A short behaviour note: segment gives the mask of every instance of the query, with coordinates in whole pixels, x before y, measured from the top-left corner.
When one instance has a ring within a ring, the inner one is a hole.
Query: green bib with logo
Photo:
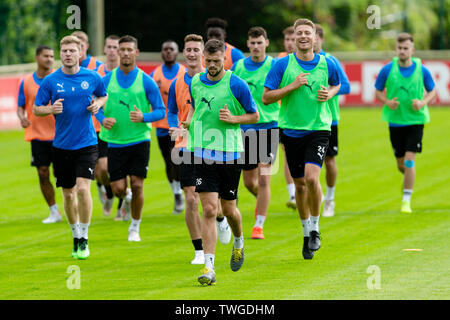
[[[196,148],[200,148],[228,152],[243,152],[242,136],[240,128],[240,124],[230,124],[219,119],[219,110],[224,108],[225,103],[233,116],[245,114],[245,110],[233,95],[230,88],[230,80],[232,72],[227,70],[222,79],[217,83],[211,86],[202,83],[200,79],[200,74],[196,74],[193,78],[191,84],[191,92],[195,105],[195,110],[191,122],[189,130],[189,138],[187,148],[192,151]]]
[[[134,105],[144,113],[149,113],[151,107],[148,101],[143,84],[143,71],[139,69],[136,78],[133,83],[129,88],[125,89],[120,86],[117,80],[117,68],[112,71],[111,79],[107,88],[108,98],[104,108],[104,113],[105,117],[115,118],[116,122],[113,127],[109,130],[102,127],[100,133],[100,138],[106,142],[118,144],[127,144],[146,140],[150,140],[151,123],[135,123],[130,121],[130,111],[134,111]]]
[[[398,63],[398,57],[394,57],[391,70],[385,84],[386,90],[386,97],[390,100],[396,96],[399,103],[397,110],[391,110],[386,104],[383,108],[382,115],[382,120],[388,121],[390,123],[407,125],[422,124],[428,123],[430,120],[428,106],[425,106],[418,111],[415,111],[412,107],[412,99],[424,100],[424,86],[422,70],[421,59],[417,58],[411,58],[417,64],[412,75],[407,78],[403,77],[401,74]]]
[[[279,117],[279,127],[284,129],[307,130],[323,130],[330,131],[332,119],[331,113],[328,102],[321,102],[317,101],[317,91],[321,89],[321,85],[328,88],[328,67],[324,56],[320,55],[319,61],[315,68],[311,70],[306,70],[300,67],[294,53],[289,55],[289,61],[281,82],[279,87],[285,87],[294,81],[297,76],[301,73],[311,73],[307,76],[308,84],[303,85],[291,92],[281,99],[281,107]]]
[[[256,102],[260,117],[259,123],[269,123],[274,121],[278,121],[278,116],[280,108],[277,102],[271,104],[265,105],[263,104],[262,99],[264,88],[265,79],[267,75],[271,68],[273,58],[268,55],[266,60],[262,66],[256,70],[250,71],[246,69],[244,63],[244,59],[239,60],[237,64],[233,73],[241,78],[246,81],[249,86],[252,96]]]

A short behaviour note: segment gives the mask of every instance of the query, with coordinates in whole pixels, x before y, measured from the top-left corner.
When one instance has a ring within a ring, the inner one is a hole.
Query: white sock
[[[60,215],[57,204],[55,204],[49,207],[50,211],[53,215],[58,215],[58,216]]]
[[[80,234],[80,238],[88,239],[88,234],[89,222],[88,224],[80,223],[79,222]]]
[[[316,216],[311,216],[311,231],[314,231],[319,232],[319,217],[321,216],[314,217]]]
[[[205,267],[211,269],[209,270],[214,270],[214,263],[215,255],[213,254],[205,254]]]
[[[334,200],[335,186],[333,187],[328,187],[327,185],[326,197],[325,195],[325,200]]]
[[[71,228],[73,234],[73,238],[80,239],[80,232],[79,223],[75,223],[77,224],[69,224]]]
[[[290,199],[291,198],[295,198],[295,184],[293,183],[289,184],[288,183],[287,187]]]
[[[411,198],[413,190],[411,189],[404,189],[403,192],[403,197],[402,201],[406,201],[410,202],[411,200]]]
[[[133,230],[137,232],[138,233],[139,233],[139,229],[141,221],[141,219],[137,220],[136,220],[132,218],[131,217],[131,221],[130,225],[129,230]]]
[[[233,242],[233,247],[237,249],[242,249],[244,245],[244,238],[242,234],[241,236],[236,238],[235,236]]]
[[[171,189],[174,195],[180,194],[182,193],[181,184],[180,186],[180,181],[173,180],[170,184]]]
[[[309,233],[311,228],[311,222],[310,218],[309,218],[305,220],[301,220],[303,231],[303,236],[305,237],[309,237]]]
[[[263,228],[266,217],[266,216],[261,215],[257,215],[256,218],[255,224],[254,227],[258,227]]]

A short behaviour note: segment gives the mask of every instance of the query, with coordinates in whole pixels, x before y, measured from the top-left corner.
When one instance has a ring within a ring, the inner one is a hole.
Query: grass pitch
[[[128,223],[113,221],[113,217],[103,217],[94,182],[92,188],[94,208],[89,237],[91,256],[85,261],[75,260],[70,257],[72,243],[71,232],[66,219],[62,223],[45,225],[40,222],[48,215],[48,209],[40,192],[36,170],[29,165],[31,153],[29,144],[23,141],[23,131],[0,132],[0,214],[0,299],[251,299],[450,299],[450,210],[448,161],[450,154],[448,139],[450,135],[450,108],[431,108],[431,123],[425,126],[422,153],[416,159],[417,176],[412,201],[413,214],[400,214],[402,176],[397,170],[388,135],[387,125],[380,120],[380,108],[343,109],[339,129],[338,181],[336,191],[336,215],[331,218],[320,218],[322,247],[311,261],[304,261],[301,255],[302,231],[298,214],[284,206],[288,197],[281,166],[271,180],[272,199],[264,230],[266,240],[250,240],[254,217],[255,200],[241,183],[239,205],[242,214],[245,242],[245,262],[242,269],[235,273],[230,270],[229,263],[232,245],[217,245],[216,256],[217,285],[213,287],[200,287],[197,280],[201,266],[190,265],[194,250],[182,215],[172,215],[173,202],[156,139],[152,144],[149,176],[145,183],[145,200],[140,243],[128,243],[127,238]],[[80,289],[68,289],[67,282],[71,265],[80,269]],[[57,190],[58,208],[63,209],[61,190]],[[422,249],[422,251],[406,251],[402,249]],[[379,283],[379,289],[371,284]]]

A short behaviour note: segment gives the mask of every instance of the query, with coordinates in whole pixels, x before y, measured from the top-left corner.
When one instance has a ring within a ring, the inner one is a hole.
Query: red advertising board
[[[348,76],[351,87],[351,93],[340,97],[341,107],[353,106],[376,106],[381,104],[375,98],[375,90],[374,86],[377,75],[383,65],[390,61],[375,61],[343,62],[342,65]],[[9,76],[0,77],[0,130],[17,128],[21,127],[16,115],[18,93],[20,82],[24,75]],[[429,69],[436,84],[437,98],[432,104],[437,105],[450,105],[450,61],[446,60],[426,60],[422,63]],[[149,74],[160,64],[152,62],[139,62],[138,66]]]

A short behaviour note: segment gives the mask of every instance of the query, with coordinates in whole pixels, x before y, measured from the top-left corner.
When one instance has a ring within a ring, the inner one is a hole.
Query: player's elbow
[[[259,121],[260,117],[259,112],[257,111],[251,115],[253,116],[252,119],[252,123],[257,123]]]

